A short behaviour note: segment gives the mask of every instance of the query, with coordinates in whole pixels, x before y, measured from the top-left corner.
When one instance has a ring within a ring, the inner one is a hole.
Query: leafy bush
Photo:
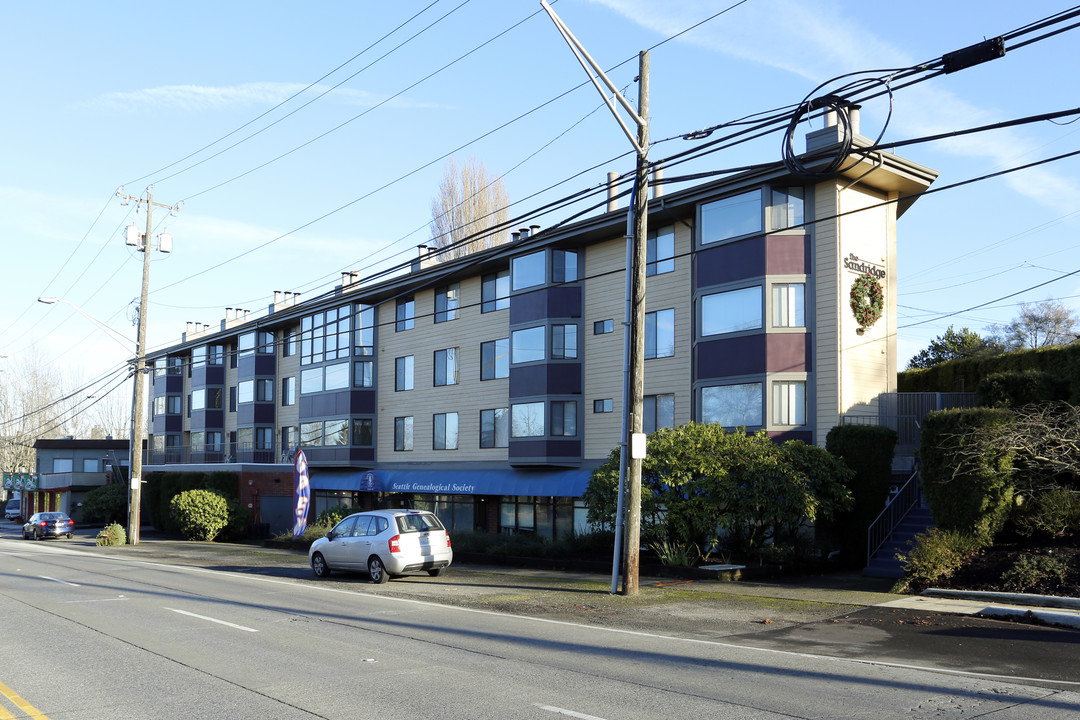
[[[217,493],[206,490],[188,490],[174,497],[170,503],[170,516],[188,540],[207,541],[213,540],[229,521],[229,510],[226,498]]]
[[[908,553],[898,553],[896,557],[900,562],[904,570],[904,577],[899,584],[899,589],[924,588],[950,576],[986,545],[980,538],[972,534],[938,528],[932,528],[925,532],[918,534],[913,541],[909,542],[911,549]]]
[[[696,546],[684,545],[664,540],[650,544],[650,548],[656,555],[662,565],[674,567],[692,567],[696,565],[701,554]]]
[[[341,505],[323,510],[317,517],[315,521],[315,525],[326,528],[328,530],[332,528],[339,522],[346,517],[358,511],[357,509]]]
[[[941,528],[975,535],[986,543],[991,542],[1007,520],[1013,504],[1014,487],[1010,476],[1014,453],[994,440],[996,426],[1014,423],[1013,415],[1005,409],[976,408],[963,410],[948,410],[929,413],[923,421],[921,449],[923,488],[936,524]]]
[[[207,472],[151,472],[144,475],[145,487],[143,495],[146,521],[157,529],[167,531],[180,531],[171,514],[171,501],[177,495],[183,492],[196,489],[213,491],[226,498],[236,498],[238,490],[238,473],[227,471]]]
[[[1006,589],[1018,592],[1025,592],[1047,584],[1055,585],[1064,581],[1068,571],[1068,566],[1062,559],[1047,556],[1030,556],[1020,558],[1007,570],[1001,576],[1002,583]]]
[[[123,522],[126,518],[128,506],[128,486],[118,483],[114,483],[98,487],[88,492],[83,501],[82,506],[83,515],[88,522]]]
[[[1037,535],[1057,536],[1069,533],[1080,533],[1080,492],[1059,487],[1036,494],[1027,501],[1020,505],[1013,518],[1017,533],[1023,537],[1030,537]]]
[[[116,546],[125,545],[127,541],[126,531],[122,525],[114,522],[107,525],[96,535],[96,545],[101,546]]]
[[[1069,398],[1069,382],[1046,371],[1030,370],[993,373],[983,378],[978,384],[976,390],[979,404],[991,407],[1020,407],[1025,405],[1064,401]]]

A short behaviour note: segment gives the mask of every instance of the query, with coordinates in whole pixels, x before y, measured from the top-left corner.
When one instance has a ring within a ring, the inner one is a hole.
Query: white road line
[[[78,584],[55,578],[46,576],[39,576],[40,578],[74,587],[81,587]]]
[[[579,719],[580,720],[603,720],[603,718],[576,712],[566,709],[538,704],[534,704],[537,708],[547,711]]]
[[[165,607],[164,609],[180,614],[196,618],[223,625],[248,632],[258,632],[258,630],[239,625],[225,621],[172,608]]]

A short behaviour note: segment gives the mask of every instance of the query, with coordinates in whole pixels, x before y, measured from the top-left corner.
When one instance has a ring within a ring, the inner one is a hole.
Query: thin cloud
[[[193,85],[171,85],[126,92],[106,93],[87,104],[91,106],[129,111],[138,110],[148,111],[177,108],[189,112],[209,111],[236,108],[250,108],[272,106],[281,102],[307,87],[298,83],[286,83],[264,82],[221,87]],[[327,94],[327,98],[340,105],[359,107],[371,107],[383,101],[386,96],[347,88],[338,88]],[[312,86],[298,101],[326,92],[328,86]],[[419,103],[392,102],[396,107],[432,107]]]

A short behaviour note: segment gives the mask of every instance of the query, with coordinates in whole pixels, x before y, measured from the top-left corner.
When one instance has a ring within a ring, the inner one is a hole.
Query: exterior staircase
[[[920,505],[911,507],[884,539],[880,547],[870,553],[867,564],[862,575],[874,577],[899,578],[903,575],[902,567],[895,557],[898,552],[903,553],[910,549],[908,543],[919,533],[923,532],[934,525],[930,510]]]

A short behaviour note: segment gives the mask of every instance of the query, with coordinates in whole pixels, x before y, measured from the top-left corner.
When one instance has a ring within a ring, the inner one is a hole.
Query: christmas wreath
[[[872,326],[880,317],[882,313],[884,296],[883,289],[879,281],[869,273],[858,276],[851,286],[850,295],[850,306],[854,316],[862,329]]]

